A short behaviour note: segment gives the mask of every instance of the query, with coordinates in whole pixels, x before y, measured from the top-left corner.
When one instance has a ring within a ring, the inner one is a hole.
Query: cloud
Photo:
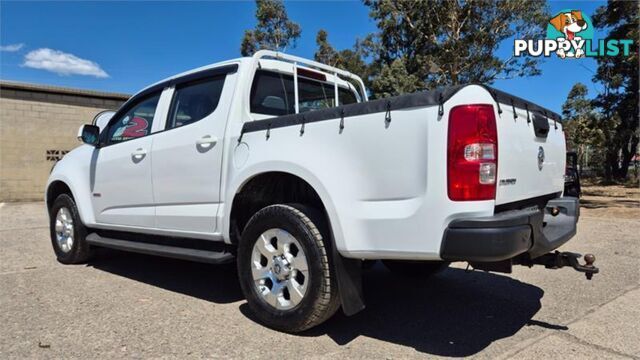
[[[41,48],[36,50],[31,51],[25,55],[24,62],[21,66],[37,69],[46,70],[61,75],[81,75],[94,76],[98,78],[106,78],[110,76],[96,63],[92,61],[80,58],[74,55],[57,50],[46,48]]]
[[[14,44],[4,45],[0,46],[0,51],[5,52],[16,52],[20,50],[24,47],[24,44],[22,43],[17,43],[19,44]]]

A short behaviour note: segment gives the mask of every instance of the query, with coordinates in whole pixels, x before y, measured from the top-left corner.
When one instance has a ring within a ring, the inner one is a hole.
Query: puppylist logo
[[[558,43],[558,49],[555,53],[562,58],[578,58],[586,56],[583,48],[586,40],[593,41],[593,26],[590,18],[585,15],[583,17],[581,10],[564,10],[551,19],[547,26],[547,39],[555,39]]]
[[[548,21],[545,40],[533,40],[515,39],[514,44],[514,56],[518,57],[526,55],[537,57],[541,56],[548,57],[553,53],[563,59],[573,59],[589,57],[629,55],[630,47],[633,41],[629,39],[600,39],[594,42],[594,28],[590,18],[580,10],[572,9],[563,9]],[[597,43],[597,48],[593,48]]]

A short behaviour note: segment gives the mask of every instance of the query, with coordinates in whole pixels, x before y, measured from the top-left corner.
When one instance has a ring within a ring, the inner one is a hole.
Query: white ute
[[[306,59],[269,51],[259,51],[252,57],[223,62],[177,75],[140,91],[115,112],[99,114],[92,125],[81,126],[78,136],[85,143],[72,151],[54,166],[45,189],[53,247],[60,263],[87,262],[96,246],[211,263],[237,261],[240,285],[256,318],[267,326],[287,332],[299,332],[324,322],[341,307],[348,316],[364,309],[361,270],[366,260],[382,260],[391,271],[407,276],[427,276],[444,268],[452,261],[468,261],[475,269],[510,272],[512,265],[570,266],[591,276],[596,271],[593,256],[585,256],[586,266],[578,263],[579,254],[551,252],[574,236],[579,213],[578,198],[562,197],[565,168],[565,139],[559,115],[525,100],[482,85],[459,86],[369,101],[363,82],[357,75]]]

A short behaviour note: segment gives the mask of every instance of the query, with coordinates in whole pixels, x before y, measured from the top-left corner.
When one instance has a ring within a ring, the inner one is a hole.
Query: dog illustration
[[[566,38],[558,38],[559,41],[570,41],[575,39],[578,40],[582,38],[576,37],[576,33],[580,32],[588,28],[588,23],[583,19],[581,11],[577,10],[572,10],[569,12],[561,13],[550,20],[550,24],[556,29],[564,34]],[[576,50],[575,54],[570,51],[566,53],[563,49],[559,49],[557,53],[561,58],[570,57],[574,57],[578,58],[584,56],[584,50],[580,49]]]

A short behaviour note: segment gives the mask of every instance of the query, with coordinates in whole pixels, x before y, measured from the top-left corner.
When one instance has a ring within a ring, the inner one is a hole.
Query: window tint
[[[350,104],[357,103],[356,95],[355,95],[353,91],[340,87],[339,88],[338,92],[339,94],[339,99],[340,105],[345,105]]]
[[[182,126],[187,125],[200,120],[209,115],[215,110],[218,104],[224,84],[225,76],[223,75],[214,78],[203,80],[193,83],[178,86],[175,91],[167,124],[166,129],[169,129]]]
[[[151,131],[153,120],[160,96],[159,93],[143,100],[134,106],[122,116],[110,124],[107,136],[109,144],[117,143],[128,140],[148,135]]]
[[[251,92],[251,101],[250,106],[251,112],[270,115],[284,115],[294,113],[294,108],[293,101],[294,97],[293,92],[293,80],[285,78],[282,74],[258,70],[256,73]]]
[[[251,93],[251,102],[250,104],[251,112],[256,113],[279,116],[280,115],[295,114],[293,76],[262,70],[258,70],[253,83]],[[334,86],[331,84],[300,77],[298,78],[299,96],[299,109],[300,113],[316,110],[334,107],[335,98],[334,95]],[[350,104],[357,102],[356,98],[354,93],[348,89],[339,87],[340,105]]]
[[[300,77],[298,82],[299,88],[299,113],[333,107],[335,101],[334,90],[333,86],[322,82],[307,80]]]

